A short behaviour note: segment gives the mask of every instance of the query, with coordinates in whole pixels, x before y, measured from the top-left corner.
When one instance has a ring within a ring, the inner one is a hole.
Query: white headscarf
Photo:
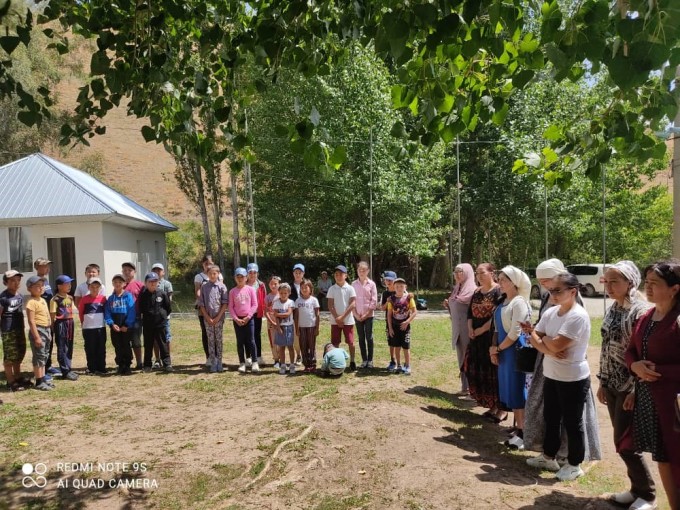
[[[636,265],[632,261],[626,260],[622,260],[611,266],[611,268],[616,270],[622,274],[625,279],[629,282],[630,286],[628,290],[628,294],[631,299],[633,299],[638,296],[638,288],[641,283],[641,275]]]
[[[505,267],[501,270],[511,281],[518,290],[518,295],[528,301],[530,298],[531,286],[531,282],[527,274],[514,266],[509,265]]]
[[[561,273],[566,272],[566,269],[564,265],[559,259],[553,258],[554,259],[549,259],[539,264],[536,269],[536,274],[537,278],[542,279],[549,278],[553,278]]]

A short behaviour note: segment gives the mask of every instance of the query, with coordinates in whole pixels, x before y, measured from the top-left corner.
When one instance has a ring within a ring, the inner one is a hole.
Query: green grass
[[[344,496],[327,495],[321,496],[321,498],[314,508],[314,510],[339,510],[362,509],[369,508],[369,504],[371,498],[369,493],[364,493],[360,495]]]

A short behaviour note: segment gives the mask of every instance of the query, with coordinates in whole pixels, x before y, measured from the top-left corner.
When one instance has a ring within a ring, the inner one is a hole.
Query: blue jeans
[[[241,326],[234,322],[234,328],[237,341],[237,352],[240,364],[245,362],[248,353],[257,353],[254,336],[255,330],[253,317],[245,325]],[[257,361],[255,358],[253,361]]]

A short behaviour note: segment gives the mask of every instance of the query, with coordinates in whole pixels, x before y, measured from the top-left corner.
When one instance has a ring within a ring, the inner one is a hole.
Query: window
[[[581,266],[577,265],[575,266],[568,266],[568,271],[577,276],[588,276],[597,275],[598,271],[598,266]]]
[[[14,269],[23,272],[29,272],[33,270],[32,263],[33,259],[31,237],[31,232],[30,228],[24,227],[10,227],[8,228],[0,228],[0,271],[3,272],[9,269]]]

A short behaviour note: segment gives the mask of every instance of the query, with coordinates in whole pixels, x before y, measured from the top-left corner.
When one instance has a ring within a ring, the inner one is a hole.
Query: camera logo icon
[[[44,475],[46,474],[48,469],[45,463],[37,463],[34,465],[30,463],[25,463],[22,467],[22,473],[25,475],[22,480],[22,485],[26,488],[36,487],[39,488],[44,488],[47,484],[47,479]]]

